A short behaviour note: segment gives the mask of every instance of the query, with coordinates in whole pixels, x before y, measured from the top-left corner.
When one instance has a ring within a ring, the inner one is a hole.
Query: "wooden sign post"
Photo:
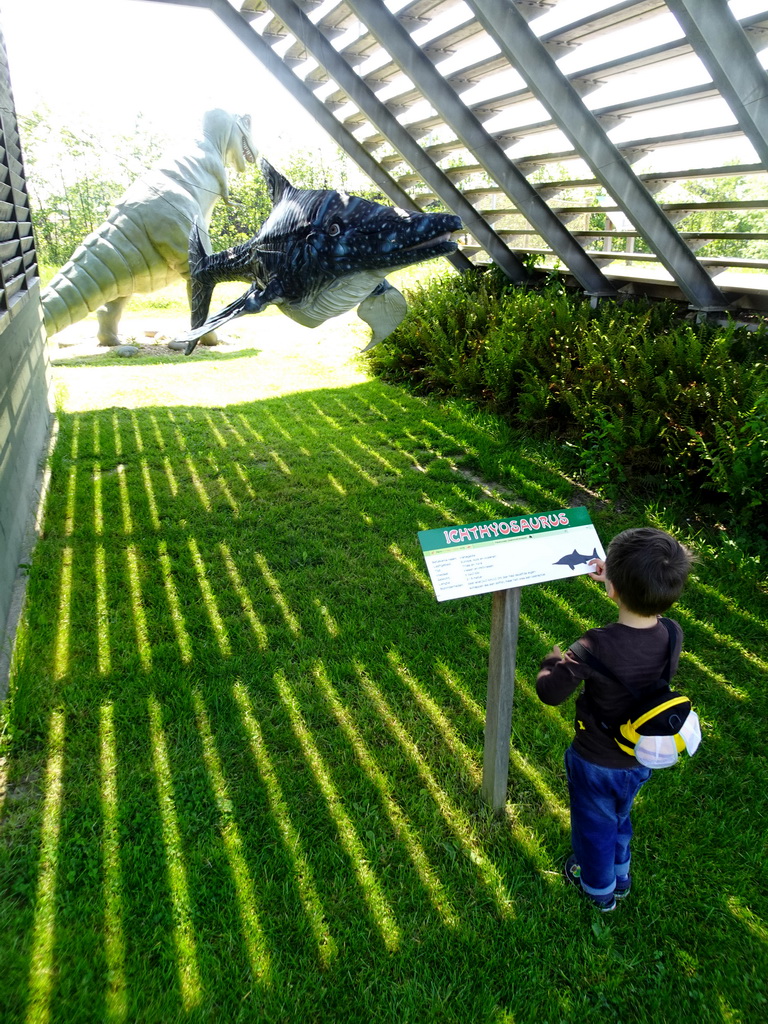
[[[498,591],[493,593],[486,709],[482,797],[495,811],[500,811],[506,803],[516,656],[518,636],[521,592],[520,587]]]
[[[486,710],[482,797],[497,813],[505,807],[507,789],[515,670],[522,586],[589,573],[592,559],[605,557],[599,538],[585,508],[579,507],[539,515],[489,521],[450,528],[419,531],[419,538],[437,600],[441,601],[489,592],[493,594]]]

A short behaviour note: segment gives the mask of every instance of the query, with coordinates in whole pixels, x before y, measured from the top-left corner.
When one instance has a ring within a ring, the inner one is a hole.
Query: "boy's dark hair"
[[[654,528],[642,527],[623,531],[610,542],[606,556],[605,573],[626,607],[635,614],[649,616],[663,613],[680,597],[694,558],[693,554],[668,533]]]

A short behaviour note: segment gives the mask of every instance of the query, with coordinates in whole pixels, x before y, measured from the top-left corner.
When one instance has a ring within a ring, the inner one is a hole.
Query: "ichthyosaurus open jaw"
[[[186,353],[190,355],[201,336],[242,314],[258,312],[275,302],[283,313],[304,326],[315,327],[358,306],[360,317],[371,325],[373,334],[369,347],[386,337],[405,316],[405,300],[384,278],[395,269],[456,252],[457,245],[450,236],[461,229],[461,220],[454,215],[409,212],[337,191],[297,189],[264,160],[261,164],[274,208],[256,236],[247,242],[218,253],[208,254],[197,226],[190,234],[189,259],[192,288],[192,330],[178,340],[187,342]],[[212,317],[207,316],[215,284],[237,280],[252,284],[247,293]]]

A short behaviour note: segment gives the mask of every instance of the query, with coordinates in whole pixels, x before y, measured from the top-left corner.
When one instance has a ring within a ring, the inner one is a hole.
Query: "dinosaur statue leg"
[[[199,338],[199,343],[208,346],[214,346],[218,344],[218,338],[215,331],[211,331]],[[192,308],[192,282],[188,278],[186,283],[188,300],[191,310]]]
[[[119,322],[125,305],[129,296],[123,296],[106,303],[97,310],[97,318],[99,326],[97,334],[99,345],[107,347],[119,346],[120,342],[117,331]]]

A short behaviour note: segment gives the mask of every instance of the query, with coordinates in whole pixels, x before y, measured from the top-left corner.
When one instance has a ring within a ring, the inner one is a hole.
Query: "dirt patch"
[[[455,465],[451,465],[451,470],[479,488],[485,495],[495,500],[505,507],[512,509],[519,508],[520,500],[513,490],[500,483],[487,481],[482,477],[466,469],[461,468]],[[507,500],[510,497],[513,501]]]
[[[171,348],[170,343],[185,333],[189,328],[188,320],[181,316],[176,318],[126,315],[120,321],[120,345],[129,345],[140,349],[139,354],[185,359],[184,350]],[[119,346],[101,346],[97,339],[98,326],[95,317],[90,317],[57,333],[49,341],[51,358],[58,363],[68,360],[114,356]],[[230,353],[253,347],[253,338],[248,331],[226,328],[218,334],[219,342],[216,346],[199,346],[200,351]]]

